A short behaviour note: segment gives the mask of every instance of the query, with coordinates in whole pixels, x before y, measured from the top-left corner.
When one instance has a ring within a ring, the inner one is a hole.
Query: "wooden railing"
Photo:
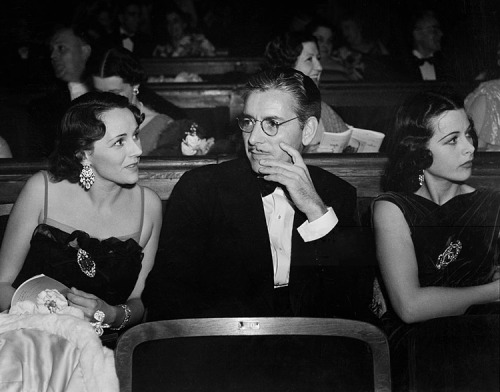
[[[464,97],[475,87],[475,83],[459,84],[449,84],[438,82],[404,83],[360,83],[330,82],[320,84],[322,99],[336,110],[346,122],[356,127],[376,130],[380,132],[387,133],[391,126],[398,107],[406,98],[418,92],[426,90],[438,91],[453,90],[460,96]],[[229,108],[228,124],[243,110],[243,101],[241,97],[241,84],[227,83],[154,83],[147,85],[161,96],[179,106],[192,109],[222,106]],[[219,125],[227,128],[227,123]]]
[[[182,72],[194,73],[202,76],[207,75],[220,75],[232,73],[250,74],[259,71],[264,59],[260,57],[207,57],[203,58],[145,58],[141,59],[142,66],[148,76],[154,76],[161,75],[173,77]]]
[[[362,209],[366,209],[366,202],[381,192],[381,178],[388,158],[381,154],[316,154],[305,156],[305,163],[318,166],[339,176],[357,188],[357,195],[359,200],[365,200]],[[173,188],[179,179],[185,172],[194,168],[209,164],[216,164],[234,158],[233,156],[213,156],[215,157],[192,158],[160,158],[146,157],[142,158],[140,163],[139,184],[152,188],[164,200],[168,199]],[[29,177],[36,172],[48,168],[47,162],[19,162],[9,159],[0,160],[0,215],[8,214],[20,191]],[[491,152],[476,153],[474,164],[473,174],[469,182],[473,187],[488,187],[500,190],[500,154]],[[363,213],[367,211],[359,211]]]

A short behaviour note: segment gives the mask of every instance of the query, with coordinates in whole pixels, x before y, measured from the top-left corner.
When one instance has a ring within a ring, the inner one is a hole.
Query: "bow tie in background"
[[[134,41],[134,36],[131,36],[127,34],[123,33],[121,35],[121,39],[122,41],[127,39],[131,39],[129,40]]]
[[[272,181],[266,181],[263,177],[259,177],[257,178],[260,191],[262,197],[265,197],[274,192],[274,190],[281,185],[277,183]]]
[[[435,61],[434,57],[428,57],[426,58],[416,59],[419,66],[421,66],[425,64],[425,63],[429,63],[429,64],[433,65]]]

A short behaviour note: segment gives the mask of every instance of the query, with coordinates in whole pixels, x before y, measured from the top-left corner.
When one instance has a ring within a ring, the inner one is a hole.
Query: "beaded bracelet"
[[[120,304],[116,306],[118,306],[124,309],[125,315],[121,325],[115,328],[111,328],[109,329],[116,330],[120,330],[124,328],[129,321],[131,316],[131,310],[129,306],[125,304]]]

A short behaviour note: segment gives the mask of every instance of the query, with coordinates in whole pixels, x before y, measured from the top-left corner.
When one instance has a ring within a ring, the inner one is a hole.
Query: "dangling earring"
[[[421,174],[419,174],[418,178],[419,184],[421,187],[424,183],[425,179],[424,174],[424,172],[423,169]]]
[[[134,95],[138,95],[139,91],[138,87],[134,87],[133,89],[133,93]]]
[[[92,169],[90,165],[86,164],[84,164],[80,174],[80,179],[79,181],[81,185],[85,190],[89,190],[95,181],[95,176]]]

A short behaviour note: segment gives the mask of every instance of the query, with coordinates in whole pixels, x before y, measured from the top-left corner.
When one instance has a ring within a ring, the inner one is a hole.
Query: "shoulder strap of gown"
[[[43,223],[46,223],[48,214],[48,175],[46,170],[42,171],[44,179],[45,186],[44,199],[44,206],[43,219]]]
[[[142,229],[144,220],[145,204],[144,197],[144,189],[141,185],[140,190],[141,188],[141,218],[139,230],[139,240],[142,233]]]

